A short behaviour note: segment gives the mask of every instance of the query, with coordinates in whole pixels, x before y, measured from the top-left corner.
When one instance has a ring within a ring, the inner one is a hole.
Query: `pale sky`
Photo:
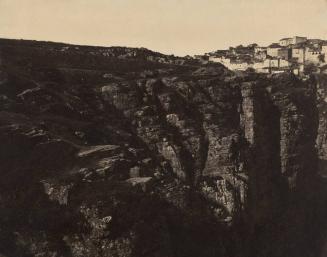
[[[247,44],[256,42],[263,46],[283,38],[295,35],[327,39],[327,0],[0,0],[0,37],[7,38],[45,40],[81,44],[109,46],[119,46],[142,47],[168,54],[182,55],[191,54],[199,54],[219,49],[223,49],[241,44]]]

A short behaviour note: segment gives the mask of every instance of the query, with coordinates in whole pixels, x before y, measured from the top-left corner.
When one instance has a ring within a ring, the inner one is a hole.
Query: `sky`
[[[295,35],[316,38],[327,39],[327,0],[0,0],[0,38],[7,38],[43,40],[88,45],[115,46],[144,47],[167,54],[174,54],[179,56],[201,54],[219,49],[225,49],[230,46],[245,45],[255,42],[264,46],[277,41],[281,38]]]

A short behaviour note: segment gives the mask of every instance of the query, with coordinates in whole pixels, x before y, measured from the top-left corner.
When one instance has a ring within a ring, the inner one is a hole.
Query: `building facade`
[[[230,64],[231,63],[231,59],[229,58],[227,58],[223,56],[210,56],[209,59],[209,61],[213,62],[220,63],[226,66]]]
[[[282,50],[282,46],[281,46],[278,44],[274,44],[270,45],[267,49],[267,55],[271,56],[272,57],[278,57],[278,52],[281,48]]]
[[[322,45],[321,50],[322,53],[326,55],[324,56],[327,57],[327,45]]]
[[[257,54],[261,52],[266,52],[267,50],[267,48],[266,47],[256,46],[254,49],[254,53]]]
[[[293,44],[295,45],[296,44],[303,43],[307,41],[307,37],[302,37],[296,36],[294,37],[293,38]]]
[[[306,37],[302,37],[296,36],[292,38],[284,38],[279,41],[279,43],[280,45],[285,47],[291,45],[293,45],[305,42],[307,41],[307,38]]]
[[[270,68],[279,68],[279,59],[275,58],[268,58],[270,59],[266,59],[264,62],[264,66]]]
[[[319,64],[322,53],[319,49],[306,48],[305,55],[305,64]]]
[[[248,69],[248,68],[252,68],[253,65],[251,63],[243,62],[232,62],[227,66],[225,66],[231,70],[235,70],[244,71]]]
[[[257,52],[254,56],[255,59],[260,60],[265,60],[267,57],[267,52],[265,51],[261,51],[263,52]]]
[[[292,51],[292,58],[298,59],[297,60],[297,62],[303,64],[305,61],[305,49],[303,48],[293,48]]]
[[[288,48],[282,48],[278,50],[278,57],[283,58],[281,59],[287,60],[291,59],[292,55],[292,49]]]
[[[279,59],[279,68],[287,68],[291,66],[291,63],[287,60],[283,59]]]
[[[284,46],[288,46],[292,44],[293,44],[293,38],[284,38],[280,40],[279,43],[280,45],[286,47]]]

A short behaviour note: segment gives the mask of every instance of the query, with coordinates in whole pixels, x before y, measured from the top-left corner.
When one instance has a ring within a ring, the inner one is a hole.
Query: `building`
[[[219,50],[208,54],[210,61],[220,63],[227,67],[229,70],[245,71],[250,68],[253,68],[256,72],[263,73],[293,72],[295,74],[302,74],[305,66],[312,64],[320,68],[325,61],[325,56],[327,56],[327,41],[316,39],[308,39],[305,37],[296,36],[291,38],[284,38],[279,41],[279,43],[273,43],[267,47],[263,47],[253,44],[246,46],[240,45],[236,47],[231,47],[227,50]]]
[[[254,46],[254,53],[257,54],[261,52],[266,52],[267,51],[267,47],[256,46],[255,48]]]
[[[267,57],[267,52],[265,51],[260,51],[262,52],[257,52],[254,56],[255,59],[260,60],[265,60]]]
[[[293,38],[293,45],[300,44],[298,43],[303,43],[307,41],[307,37],[302,37],[296,36],[294,37]]]
[[[214,56],[209,56],[209,61],[212,62],[216,62],[221,63],[222,59],[222,57]]]
[[[290,71],[291,66],[291,62],[288,62],[290,61],[279,58],[274,58],[270,57],[265,60],[261,62],[256,62],[253,64],[253,68],[254,68],[256,72],[261,73],[268,73],[283,72]]]
[[[282,48],[278,50],[278,57],[279,57],[285,60],[290,60],[292,57],[292,49],[288,48]]]
[[[264,60],[264,66],[270,68],[279,68],[279,59],[277,58],[266,58],[268,59]]]
[[[281,48],[282,50],[282,46],[276,43],[271,44],[269,47],[268,45],[267,51],[267,55],[271,56],[272,57],[278,57],[278,52]]]
[[[308,43],[314,47],[318,48],[319,47],[320,47],[323,41],[324,40],[318,39],[308,39],[307,43]]]
[[[319,49],[315,48],[311,48],[307,47],[305,50],[305,64],[319,64],[322,57],[321,58],[322,53]]]
[[[297,62],[301,64],[303,64],[305,61],[305,48],[299,47],[296,47],[292,48],[292,58],[296,59]]]
[[[279,68],[286,68],[291,67],[291,62],[290,62],[287,60],[283,59],[279,59]]]
[[[234,61],[236,62],[232,62],[227,66],[225,66],[231,70],[245,71],[246,70],[253,67],[253,64],[248,62],[240,61]]]
[[[293,74],[298,75],[299,75],[303,74],[304,70],[304,65],[302,64],[300,65],[294,65],[296,66],[292,67],[292,70]]]
[[[285,47],[290,45],[293,44],[293,38],[284,38],[280,40],[279,43],[280,45]]]
[[[266,59],[267,55],[267,48],[265,47],[256,46],[255,48],[254,46],[254,58],[258,60],[262,60]]]
[[[274,74],[278,74],[283,73],[289,71],[285,69],[281,69],[273,68],[275,69],[271,69],[271,73]]]
[[[253,67],[255,70],[266,68],[265,64],[262,60],[262,62],[254,62]]]
[[[210,56],[209,59],[209,61],[213,62],[220,63],[226,66],[230,64],[231,63],[231,59],[223,56]]]
[[[323,51],[327,51],[327,45],[326,48],[322,48],[322,50],[318,49],[320,48],[306,47],[296,47],[292,49],[292,58],[293,58],[300,64],[319,64],[324,58],[325,52]]]
[[[253,66],[252,67],[256,72],[261,73],[269,73],[269,67],[266,67],[264,61],[260,61],[262,62],[254,62]]]
[[[327,56],[327,44],[323,44],[325,45],[322,45],[321,50],[322,53],[326,55],[324,56]]]
[[[292,38],[284,38],[279,41],[279,43],[280,45],[285,47],[290,45],[294,45],[308,41],[306,37],[302,37],[296,36]]]

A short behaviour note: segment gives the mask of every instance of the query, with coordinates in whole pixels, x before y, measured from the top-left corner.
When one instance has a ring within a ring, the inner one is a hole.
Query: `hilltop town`
[[[266,47],[260,46],[254,43],[247,46],[242,45],[235,47],[231,47],[227,50],[219,50],[194,57],[205,62],[211,62],[220,63],[227,67],[229,70],[242,71],[251,70],[260,73],[276,73],[291,72],[297,75],[302,75],[314,71],[324,71],[327,67],[327,41],[319,39],[309,39],[306,37],[295,36],[293,37],[280,39],[278,43],[273,43]]]

